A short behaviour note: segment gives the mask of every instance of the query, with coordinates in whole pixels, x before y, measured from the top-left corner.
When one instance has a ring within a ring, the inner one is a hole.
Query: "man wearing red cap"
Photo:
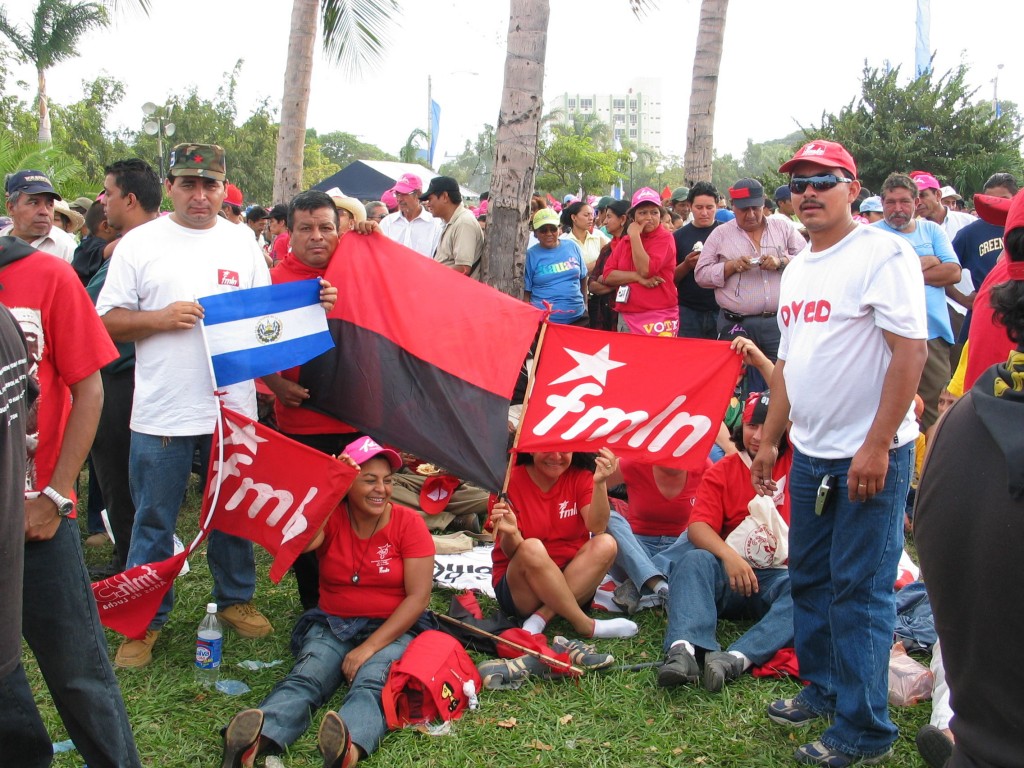
[[[390,214],[380,221],[381,231],[389,238],[428,257],[432,257],[437,246],[443,222],[424,208],[419,199],[423,187],[422,180],[414,174],[409,173],[402,176],[391,190],[398,201],[398,211]]]
[[[828,725],[818,740],[800,746],[794,755],[799,764],[837,766],[881,763],[890,757],[898,731],[888,716],[888,661],[895,616],[894,580],[903,544],[903,513],[918,430],[911,403],[927,356],[927,331],[922,270],[910,244],[875,228],[855,224],[850,207],[860,191],[854,160],[840,143],[818,140],[806,144],[779,171],[791,174],[790,189],[799,216],[810,237],[809,246],[794,258],[782,277],[779,317],[781,337],[762,442],[750,472],[759,495],[776,493],[773,470],[788,420],[793,454],[790,482],[791,515],[789,565],[794,607],[795,646],[802,677],[810,682],[795,698],[777,700],[768,707],[769,719],[788,726]]]

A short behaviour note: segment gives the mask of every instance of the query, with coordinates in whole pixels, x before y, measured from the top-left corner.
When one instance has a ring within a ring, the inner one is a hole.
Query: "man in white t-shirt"
[[[795,646],[802,677],[810,682],[795,698],[774,701],[767,710],[771,720],[789,726],[828,725],[818,740],[800,746],[794,755],[799,764],[839,766],[881,763],[890,756],[898,731],[889,718],[887,696],[888,662],[895,616],[894,582],[903,543],[903,514],[913,460],[913,447],[918,431],[911,405],[927,354],[927,331],[922,271],[916,254],[904,239],[853,222],[850,207],[860,191],[853,157],[838,143],[816,140],[805,145],[779,171],[791,174],[790,189],[799,216],[811,239],[808,247],[793,259],[781,280],[779,318],[781,337],[778,362],[771,381],[772,396],[761,445],[751,471],[756,490],[763,495],[775,492],[772,471],[787,422],[792,421],[789,439],[794,448],[790,482],[791,505],[789,569],[794,603]]]
[[[423,186],[421,178],[411,173],[402,176],[392,189],[398,201],[399,210],[390,214],[380,221],[381,231],[389,238],[432,259],[437,246],[443,226],[443,220],[437,218],[421,204],[419,197]]]
[[[193,464],[193,457],[198,449],[201,466],[206,468],[217,415],[217,402],[199,321],[204,317],[198,297],[270,284],[269,274],[262,252],[248,228],[236,226],[218,216],[225,193],[224,150],[216,145],[181,144],[173,148],[165,187],[173,203],[174,212],[131,230],[121,240],[96,306],[113,340],[136,343],[136,386],[131,421],[130,476],[136,512],[127,567],[164,560],[172,555],[174,529]],[[262,637],[273,629],[251,602],[256,586],[252,543],[214,530],[209,536],[208,557],[220,619],[245,637]],[[151,661],[153,647],[173,605],[173,592],[166,596],[143,639],[123,641],[114,662],[120,667],[142,667]],[[255,385],[248,381],[226,387],[222,400],[227,407],[256,419]]]

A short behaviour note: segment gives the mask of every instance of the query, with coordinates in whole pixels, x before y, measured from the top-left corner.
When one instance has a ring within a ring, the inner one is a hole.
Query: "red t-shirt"
[[[519,529],[524,538],[537,538],[544,542],[547,552],[559,568],[564,568],[591,536],[580,511],[591,504],[593,492],[593,474],[572,465],[561,475],[549,491],[543,492],[531,478],[524,464],[513,467],[507,493],[516,516]],[[496,585],[507,570],[509,559],[501,548],[499,535],[492,550],[492,583]],[[489,508],[495,503],[496,498],[491,496]]]
[[[629,497],[628,518],[632,530],[636,535],[651,536],[678,536],[686,529],[703,474],[714,465],[708,459],[700,472],[688,472],[683,488],[674,498],[666,498],[657,485],[652,465],[620,458],[620,467]]]
[[[963,388],[965,393],[970,390],[980,374],[993,365],[1005,363],[1009,354],[1016,346],[1009,336],[1005,325],[995,321],[993,309],[990,302],[992,288],[1009,280],[1008,260],[1003,252],[979,288],[973,305],[971,324],[968,336],[968,359]]]
[[[650,261],[650,276],[663,278],[664,282],[656,288],[647,288],[637,284],[630,284],[630,293],[628,301],[622,304],[613,301],[613,307],[619,312],[636,312],[671,308],[678,305],[678,294],[674,279],[674,272],[676,264],[676,247],[673,235],[659,225],[653,232],[641,234],[641,241]],[[613,241],[611,254],[605,264],[602,277],[606,277],[612,270],[637,271],[633,261],[630,237],[623,237]]]
[[[732,454],[722,459],[706,472],[697,493],[696,503],[690,517],[690,525],[697,521],[706,523],[724,540],[749,514],[748,505],[756,493],[753,487],[750,470],[739,454]],[[772,476],[778,486],[774,500],[782,518],[788,525],[790,517],[788,478],[792,462],[792,450],[786,450],[775,463]]]
[[[38,382],[40,393],[29,413],[26,425],[27,441],[26,489],[42,490],[48,485],[62,446],[63,435],[71,405],[70,386],[78,383],[118,357],[118,353],[79,278],[69,264],[57,257],[38,252],[11,263],[0,271],[0,300],[11,310],[28,341],[30,376]],[[74,489],[57,489],[65,493]]]
[[[296,407],[289,407],[276,400],[275,405],[275,413],[278,427],[283,433],[300,435],[313,434],[337,434],[352,433],[357,431],[345,422],[302,406]],[[312,268],[299,261],[293,253],[289,253],[270,272],[273,285],[323,277],[324,271]],[[293,382],[299,382],[300,365],[279,373],[284,378]]]
[[[274,240],[271,249],[271,256],[275,264],[284,260],[289,251],[290,243],[290,233],[286,230],[280,233]]]
[[[392,503],[390,521],[367,540],[358,539],[352,530],[346,508],[343,502],[333,512],[326,525],[324,542],[318,549],[320,594],[319,607],[328,614],[341,617],[388,618],[405,598],[404,559],[433,557],[435,553],[433,541],[422,519],[414,510]],[[358,585],[352,582],[353,574],[358,574]]]

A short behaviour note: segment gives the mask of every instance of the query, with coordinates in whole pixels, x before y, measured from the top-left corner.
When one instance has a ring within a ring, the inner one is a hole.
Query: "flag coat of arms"
[[[222,435],[215,433],[201,517],[201,522],[209,519],[212,504],[217,500],[208,527],[250,540],[260,545],[275,557],[268,576],[276,584],[307,546],[328,516],[336,507],[356,477],[356,470],[339,460],[289,439],[238,413],[222,407],[224,429]],[[222,459],[218,443],[224,448]]]
[[[619,455],[646,463],[697,471],[704,466],[734,389],[742,361],[726,342],[641,336],[548,324],[536,365],[534,385],[524,412],[517,445],[518,451],[596,451],[606,446]]]
[[[203,328],[210,354],[216,386],[222,387],[300,365],[331,348],[334,343],[327,326],[326,314],[320,305],[318,280],[313,279],[235,291],[198,298],[204,310]]]

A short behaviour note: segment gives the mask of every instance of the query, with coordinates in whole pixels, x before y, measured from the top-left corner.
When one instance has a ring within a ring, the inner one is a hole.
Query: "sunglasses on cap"
[[[833,174],[824,174],[811,177],[800,177],[796,176],[792,177],[789,186],[792,193],[799,194],[803,194],[809,185],[819,192],[830,190],[840,183],[852,183],[853,179],[846,178],[837,176]]]

